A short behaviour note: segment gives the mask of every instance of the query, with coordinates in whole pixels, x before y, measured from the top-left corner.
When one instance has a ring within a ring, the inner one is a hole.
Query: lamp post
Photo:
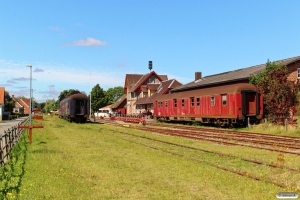
[[[91,96],[92,96],[91,85],[91,73],[90,75],[90,119],[92,117],[92,113],[91,106],[92,101]]]
[[[32,100],[32,65],[28,64],[27,63],[26,67],[30,67],[30,112],[29,110],[30,125],[28,126],[18,126],[18,128],[28,128],[29,130],[29,136],[28,134],[29,140],[29,144],[33,143],[32,142],[32,129],[35,128],[43,128],[43,126],[32,126],[32,102],[31,104]]]
[[[29,114],[30,122],[30,126],[32,126],[32,65],[28,64],[27,63],[26,67],[30,67],[30,103]]]

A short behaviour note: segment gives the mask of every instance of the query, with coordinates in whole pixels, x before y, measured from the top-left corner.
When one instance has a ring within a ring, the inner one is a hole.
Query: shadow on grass
[[[2,167],[0,169],[0,199],[4,199],[17,198],[20,193],[20,188],[22,183],[22,179],[25,173],[25,168],[27,153],[27,143],[25,135],[23,135],[20,139],[19,141],[14,147],[11,153],[9,161]]]

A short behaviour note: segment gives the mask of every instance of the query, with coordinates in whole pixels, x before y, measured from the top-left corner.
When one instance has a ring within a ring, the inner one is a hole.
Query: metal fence
[[[0,167],[2,166],[8,161],[10,154],[11,151],[14,146],[19,140],[25,129],[19,129],[18,126],[26,125],[28,123],[29,119],[30,118],[26,118],[23,122],[21,122],[17,125],[12,127],[6,131],[4,131],[4,134],[0,135]]]

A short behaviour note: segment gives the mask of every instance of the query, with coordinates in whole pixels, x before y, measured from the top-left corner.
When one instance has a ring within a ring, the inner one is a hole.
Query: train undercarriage
[[[259,123],[259,117],[253,116],[241,116],[237,118],[226,118],[206,117],[187,117],[189,116],[181,117],[176,117],[158,116],[154,116],[155,121],[165,122],[194,123],[196,123],[206,125],[210,125],[218,127],[232,127],[243,126],[247,126],[248,123],[252,124],[256,124]]]
[[[85,123],[86,122],[88,117],[86,116],[88,115],[66,115],[64,116],[60,116],[58,117],[63,118],[70,122],[83,123]]]

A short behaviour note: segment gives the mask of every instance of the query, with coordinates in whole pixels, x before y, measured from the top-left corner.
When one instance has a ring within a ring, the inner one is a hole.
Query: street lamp
[[[30,126],[32,126],[32,65],[28,64],[27,63],[26,67],[30,67],[30,103],[29,114],[30,122]]]
[[[90,75],[90,119],[92,116],[91,104],[92,102],[92,95],[91,82],[91,73]]]

